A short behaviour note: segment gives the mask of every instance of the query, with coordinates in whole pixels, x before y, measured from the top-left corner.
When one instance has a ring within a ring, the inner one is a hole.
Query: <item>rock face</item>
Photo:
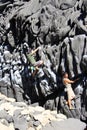
[[[0,92],[8,97],[15,98],[19,102],[23,101],[29,104],[37,103],[47,109],[55,110],[60,113],[60,111],[68,117],[78,118],[86,122],[87,100],[86,102],[87,95],[86,91],[87,77],[87,36],[87,16],[86,18],[87,13],[86,4],[87,4],[86,0],[20,0],[7,0],[3,1],[0,1],[1,5],[0,6],[0,61]],[[75,109],[71,111],[66,103],[67,97],[62,80],[62,72],[68,72],[70,79],[80,78],[72,87],[75,93],[76,97],[75,101],[72,103]],[[35,67],[30,64],[28,60],[26,52],[31,49],[35,49],[40,46],[41,48],[36,54],[36,61],[40,59],[45,62],[34,77]]]

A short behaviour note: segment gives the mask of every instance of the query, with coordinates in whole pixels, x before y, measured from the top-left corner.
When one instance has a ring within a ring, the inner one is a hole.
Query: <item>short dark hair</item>
[[[62,74],[63,77],[65,74],[69,74],[68,73],[63,71]]]

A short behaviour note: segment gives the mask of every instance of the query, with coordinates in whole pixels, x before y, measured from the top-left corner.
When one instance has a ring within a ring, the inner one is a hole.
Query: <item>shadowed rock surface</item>
[[[29,104],[37,103],[38,105],[42,106],[46,109],[55,110],[64,114],[68,117],[80,119],[86,122],[87,120],[87,100],[86,102],[87,94],[86,86],[87,84],[87,15],[87,11],[86,7],[87,3],[86,0],[27,0],[6,0],[4,1],[0,1],[0,92],[8,97],[15,98],[19,102],[23,101]],[[64,86],[62,82],[62,72],[68,72],[70,79],[74,79],[79,78],[79,79],[72,87],[76,95],[76,99],[72,104],[74,108],[73,110],[70,110],[67,104],[66,105],[67,95]],[[36,58],[37,62],[40,59],[44,61],[44,65],[40,68],[37,74],[33,77],[32,75],[34,71],[33,67],[28,61],[26,53],[29,49],[35,49],[41,45],[41,49],[36,54]]]

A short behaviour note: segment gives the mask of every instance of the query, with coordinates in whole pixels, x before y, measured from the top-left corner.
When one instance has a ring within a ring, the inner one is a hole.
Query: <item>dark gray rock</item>
[[[64,66],[68,66],[70,77],[75,77],[73,76],[77,75],[81,73],[81,68],[80,67],[81,61],[83,57],[83,52],[85,55],[86,51],[86,46],[85,37],[86,39],[85,35],[80,35],[82,36],[78,35],[80,36],[76,36],[73,38],[69,39],[67,38],[63,44],[62,53],[63,54],[62,57],[63,58],[64,53],[65,55],[66,53],[66,57],[64,57],[64,59],[68,59],[64,62],[64,60],[63,59],[61,60],[62,62],[61,63],[62,71],[68,71],[64,68],[68,68]],[[65,48],[67,49],[64,49],[64,47],[65,45],[66,47]],[[84,48],[85,45],[85,50],[81,48]],[[79,47],[78,46],[79,43]],[[78,41],[79,39],[79,42]]]

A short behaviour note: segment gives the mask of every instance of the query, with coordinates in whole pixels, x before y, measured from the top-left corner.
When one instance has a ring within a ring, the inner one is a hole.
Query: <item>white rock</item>
[[[13,124],[12,123],[8,126],[5,125],[0,122],[0,129],[3,130],[15,130]]]
[[[35,107],[35,111],[42,112],[46,110],[42,107],[38,106],[37,106]]]
[[[57,114],[56,117],[58,121],[65,120],[68,118],[64,115],[60,113],[61,114]]]
[[[36,130],[32,127],[30,127],[26,130]]]

